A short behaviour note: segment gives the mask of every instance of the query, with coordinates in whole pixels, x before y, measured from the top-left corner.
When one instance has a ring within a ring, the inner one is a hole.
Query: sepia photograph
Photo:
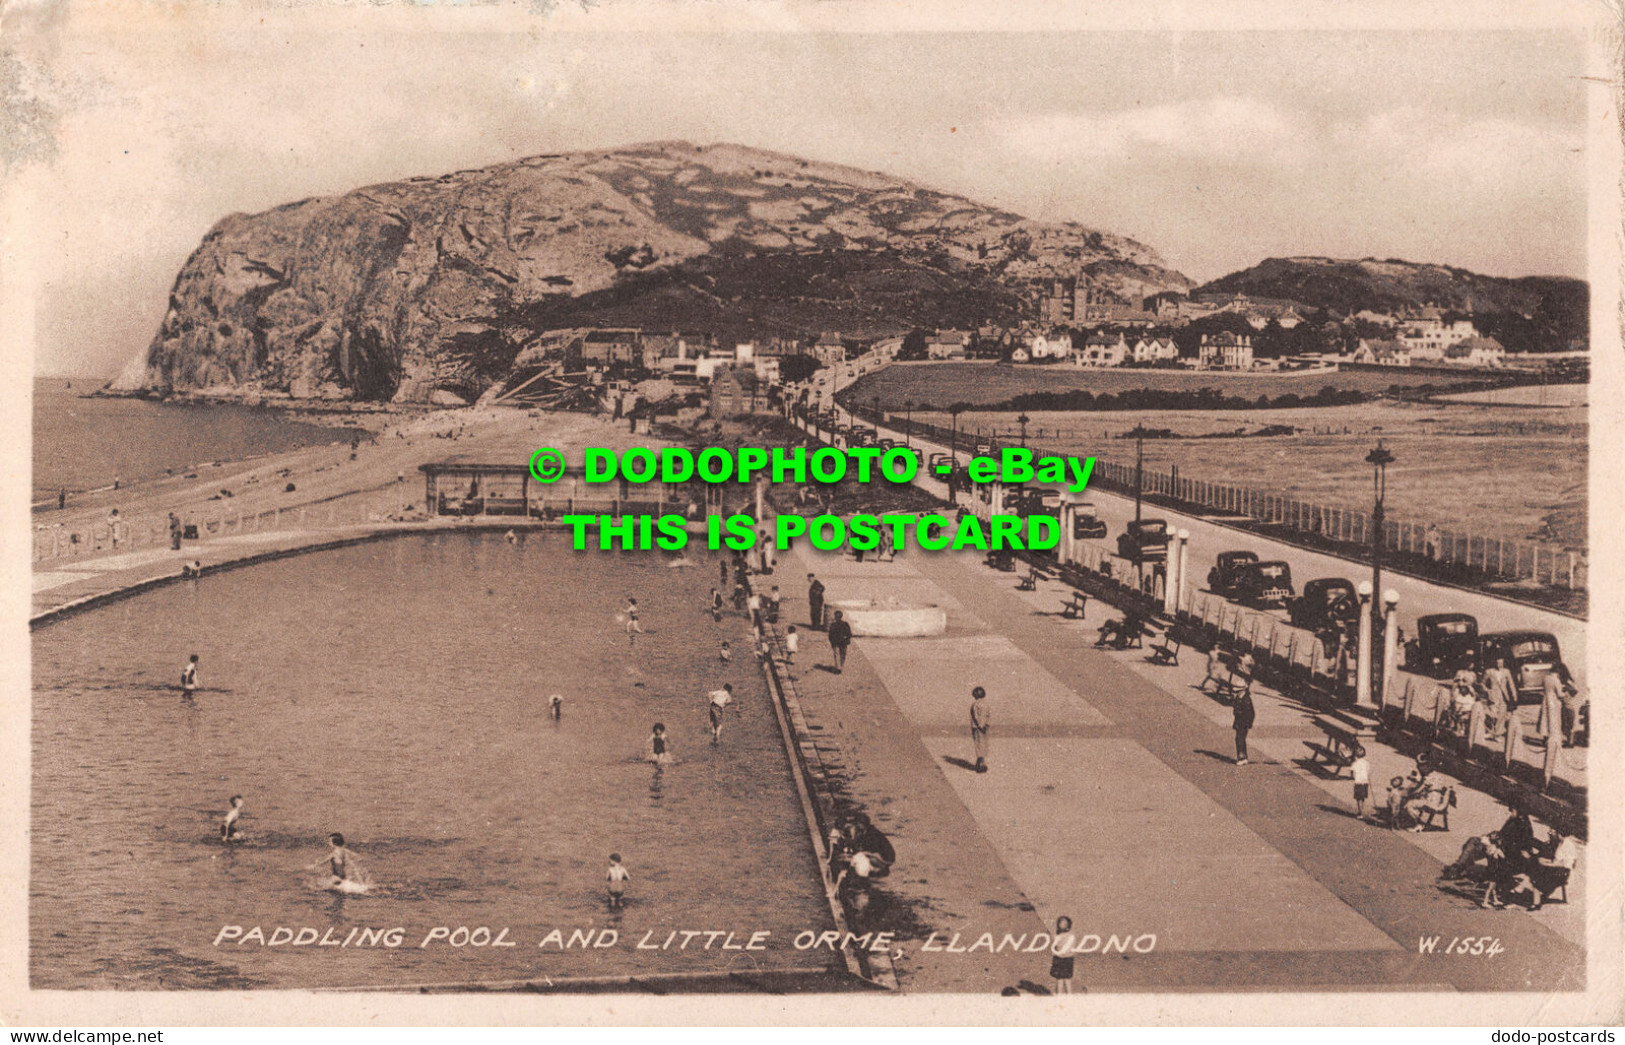
[[[0,333],[8,374],[6,591],[15,608],[0,776],[0,1021],[13,1025],[665,1022],[798,1022],[1602,1024],[1620,1020],[1620,720],[1607,688],[1621,665],[1617,543],[1620,340],[1620,26],[1606,7],[1456,4],[1317,14],[1238,2],[1199,12],[1153,6],[748,4],[167,4],[15,0],[0,9]]]

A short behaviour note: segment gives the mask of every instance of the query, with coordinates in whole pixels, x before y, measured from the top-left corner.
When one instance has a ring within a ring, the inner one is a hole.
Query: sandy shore
[[[35,530],[85,530],[104,523],[113,507],[129,523],[174,513],[183,519],[297,508],[364,493],[398,513],[409,514],[423,510],[422,463],[450,461],[525,463],[539,446],[560,449],[567,463],[578,464],[586,446],[621,448],[650,444],[650,437],[633,435],[627,422],[580,414],[535,412],[501,407],[472,407],[394,416],[352,453],[345,445],[310,447],[242,461],[219,461],[184,475],[127,483],[117,490],[105,489],[76,496],[65,510],[36,510],[32,518]],[[387,420],[373,414],[374,423]]]

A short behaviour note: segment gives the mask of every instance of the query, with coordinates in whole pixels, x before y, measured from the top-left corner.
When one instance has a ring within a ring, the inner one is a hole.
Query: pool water
[[[706,597],[718,578],[714,559],[677,570],[656,554],[574,553],[559,539],[448,534],[387,540],[291,558],[156,590],[40,629],[34,635],[31,977],[36,988],[154,989],[456,984],[524,979],[826,968],[830,955],[792,946],[796,933],[832,927],[783,743],[741,618],[712,622]],[[336,944],[356,929],[402,929],[399,947],[215,942],[227,925],[265,936],[309,928]],[[318,889],[327,833],[340,831],[373,886],[367,895],[342,895]],[[419,946],[433,929],[484,926],[516,947]],[[741,713],[728,716],[720,746],[710,745],[705,693],[732,681]],[[610,852],[620,852],[631,875],[624,911],[607,909],[604,880]],[[666,723],[677,762],[658,772],[641,757],[654,721]],[[548,935],[612,928],[619,939],[610,947],[538,947]],[[233,793],[245,795],[244,842],[221,844],[218,824]],[[735,932],[732,949],[696,936],[687,950],[637,948],[691,930]],[[199,654],[201,691],[188,701],[175,688],[189,653]],[[617,612],[635,594],[646,631],[632,647]],[[562,721],[550,721],[546,698],[564,695]],[[716,654],[724,637],[741,653],[728,666]],[[762,929],[764,950],[739,946]]]

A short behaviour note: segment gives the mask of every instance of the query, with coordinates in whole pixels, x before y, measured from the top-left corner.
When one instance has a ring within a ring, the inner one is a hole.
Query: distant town
[[[510,378],[487,393],[486,400],[560,407],[591,398],[618,416],[673,414],[684,417],[783,412],[798,403],[819,403],[860,375],[893,363],[979,361],[1018,366],[1082,369],[1133,368],[1240,373],[1328,372],[1345,368],[1438,371],[1443,385],[1453,378],[1494,374],[1508,381],[1585,378],[1587,346],[1579,340],[1539,351],[1510,352],[1471,312],[1424,306],[1384,312],[1366,308],[1348,315],[1294,301],[1234,294],[1152,294],[1131,302],[1086,277],[1045,277],[1027,281],[1038,318],[1009,325],[983,325],[973,329],[918,329],[892,337],[864,338],[832,331],[741,340],[703,332],[657,332],[633,328],[581,328],[543,332],[520,354]]]

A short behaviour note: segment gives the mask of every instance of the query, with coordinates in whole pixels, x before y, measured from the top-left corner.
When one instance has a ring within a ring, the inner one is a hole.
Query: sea
[[[167,403],[125,398],[96,398],[85,396],[103,383],[97,378],[39,378],[34,381],[32,500],[36,503],[52,499],[64,488],[71,494],[110,486],[116,478],[125,481],[157,477],[219,460],[236,460],[313,445],[347,441],[358,433],[365,437],[371,432],[354,426],[336,427],[311,423],[279,409],[228,404]]]

